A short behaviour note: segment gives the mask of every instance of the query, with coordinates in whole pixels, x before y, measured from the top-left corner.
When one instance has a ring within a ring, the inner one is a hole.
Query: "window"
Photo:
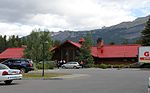
[[[19,60],[15,60],[14,64],[15,63],[21,63],[21,61]]]
[[[13,62],[10,60],[8,60],[3,63],[5,64],[11,64]]]
[[[124,63],[125,62],[129,61],[127,59],[123,59]]]
[[[22,64],[29,63],[27,61],[23,60],[21,62]]]
[[[0,70],[5,69],[10,69],[8,67],[2,64],[0,64]]]
[[[136,59],[132,59],[130,60],[134,62],[135,60]]]

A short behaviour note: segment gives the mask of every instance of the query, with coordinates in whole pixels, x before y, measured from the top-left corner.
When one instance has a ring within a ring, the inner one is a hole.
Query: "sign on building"
[[[139,62],[144,63],[150,63],[150,46],[142,47],[144,46],[140,47],[139,48],[139,58],[138,56]]]

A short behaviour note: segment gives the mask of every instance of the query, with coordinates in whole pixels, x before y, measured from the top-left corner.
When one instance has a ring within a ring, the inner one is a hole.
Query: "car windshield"
[[[8,69],[10,68],[5,65],[1,64],[0,65],[0,70],[4,69]]]

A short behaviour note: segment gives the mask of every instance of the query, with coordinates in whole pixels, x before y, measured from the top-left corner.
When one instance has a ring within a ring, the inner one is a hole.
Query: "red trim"
[[[140,60],[150,60],[150,57],[141,57]]]

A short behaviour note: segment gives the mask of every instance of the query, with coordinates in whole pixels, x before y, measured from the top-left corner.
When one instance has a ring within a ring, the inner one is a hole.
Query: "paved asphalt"
[[[105,70],[99,69],[57,69],[53,70],[49,70],[48,72],[71,73],[75,75],[75,77],[73,76],[74,77],[68,76],[71,78],[67,78],[56,80],[58,79],[50,80],[25,80],[13,81],[15,82],[11,85],[4,85],[1,81],[0,86],[0,93],[147,93],[147,90],[148,78],[150,74],[150,70],[126,69],[119,70],[113,69],[114,70],[109,69]]]

